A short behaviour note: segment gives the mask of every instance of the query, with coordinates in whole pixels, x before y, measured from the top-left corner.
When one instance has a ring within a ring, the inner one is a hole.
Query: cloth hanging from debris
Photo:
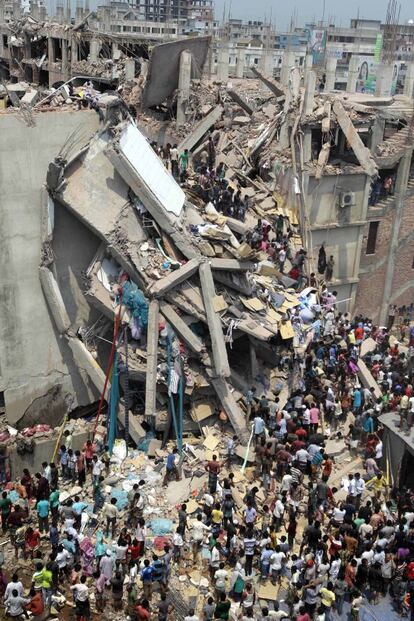
[[[123,286],[123,294],[122,298],[123,302],[131,312],[134,318],[139,318],[142,327],[146,327],[148,322],[148,303],[143,294],[137,286],[136,284],[130,281],[126,281]]]

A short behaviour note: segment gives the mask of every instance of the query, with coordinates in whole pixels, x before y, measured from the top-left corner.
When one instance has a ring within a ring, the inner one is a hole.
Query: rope
[[[128,355],[128,347],[127,332],[127,328],[125,328],[124,333],[124,342],[125,364],[125,379],[124,394],[125,416],[125,436],[126,450],[128,454],[129,432],[129,378]]]
[[[115,355],[117,339],[118,335],[121,318],[122,306],[122,288],[120,288],[120,304],[118,313],[115,318],[114,325],[114,333],[111,350],[109,358],[108,363],[105,380],[104,387],[101,395],[92,435],[92,440],[94,439],[99,419],[101,413],[106,392],[109,381],[109,377],[111,372]]]

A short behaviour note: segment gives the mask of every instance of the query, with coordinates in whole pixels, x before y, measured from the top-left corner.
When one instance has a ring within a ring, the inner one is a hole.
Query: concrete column
[[[26,59],[32,58],[31,57],[31,40],[30,36],[26,33],[24,35],[24,55]]]
[[[403,94],[410,98],[413,98],[414,82],[414,63],[408,63],[407,66],[405,79],[404,84],[404,89]]]
[[[189,98],[191,85],[191,78],[192,56],[188,50],[181,51],[180,60],[178,91],[177,102],[177,125],[183,125],[186,121],[186,106]]]
[[[370,146],[371,152],[374,153],[378,144],[382,142],[384,138],[385,123],[385,119],[383,119],[377,116],[372,127]]]
[[[78,23],[82,21],[83,17],[83,8],[82,4],[77,4],[76,8],[75,19],[75,23]]]
[[[282,85],[286,87],[288,84],[289,79],[290,69],[295,66],[295,53],[289,50],[285,50],[283,54],[282,61],[280,76],[280,81]]]
[[[59,24],[63,24],[64,22],[64,7],[62,6],[57,6],[56,9],[56,17],[57,21]]]
[[[219,314],[214,310],[213,299],[216,294],[213,277],[210,265],[208,262],[200,264],[199,273],[203,300],[205,308],[208,326],[211,340],[214,368],[217,376],[222,378],[230,376],[230,370],[227,353],[226,344],[224,338],[221,320]]]
[[[236,67],[236,77],[239,78],[243,78],[244,76],[244,71],[246,55],[246,48],[237,48]]]
[[[292,90],[287,87],[285,100],[284,105],[284,109],[285,117],[280,129],[279,136],[279,140],[276,147],[280,150],[287,149],[289,146],[289,132],[290,122],[288,114],[292,99]]]
[[[90,61],[94,61],[98,60],[98,57],[101,45],[99,40],[95,38],[93,38],[90,43]]]
[[[252,341],[249,339],[250,360],[251,370],[251,377],[253,381],[257,376],[259,372],[259,368],[256,351],[255,347]]]
[[[313,58],[312,54],[307,54],[305,58],[304,71],[304,77],[311,69],[312,71],[313,63]]]
[[[325,92],[329,92],[334,90],[335,86],[337,59],[335,58],[327,58],[326,65],[326,73]]]
[[[67,0],[66,5],[66,20],[69,25],[71,22],[71,0]]]
[[[159,305],[158,301],[154,300],[150,302],[148,313],[147,338],[147,354],[146,377],[145,400],[145,416],[147,419],[155,415],[156,411],[156,395],[157,373],[158,347],[158,342],[159,334],[158,330],[159,316]]]
[[[308,128],[305,128],[303,134],[303,153],[304,163],[311,161],[312,157],[312,130]]]
[[[262,55],[260,61],[260,70],[264,77],[269,78],[273,78],[273,52],[270,50],[262,50]],[[268,94],[268,88],[265,83],[260,81],[260,92],[266,95]]]
[[[224,43],[222,42],[219,47],[218,50],[217,76],[217,81],[220,82],[227,83],[229,76],[229,52],[228,43]]]
[[[346,91],[352,93],[356,92],[356,86],[358,77],[359,57],[356,55],[352,55],[350,60],[348,72],[348,77],[347,82]]]
[[[314,104],[314,100],[316,84],[316,80],[317,76],[315,71],[310,71],[306,76],[305,83],[304,104],[303,109],[303,113],[305,116],[311,114],[313,110]]]
[[[125,61],[125,80],[133,80],[135,76],[135,62],[134,58],[127,58]]]
[[[378,68],[377,72],[376,87],[376,96],[383,97],[381,96],[387,97],[391,96],[392,81],[393,73],[393,65],[389,64],[381,64]]]
[[[50,63],[54,63],[55,61],[55,57],[53,41],[53,37],[49,37],[48,40],[48,62]]]
[[[411,145],[406,148],[404,156],[400,160],[398,167],[395,186],[394,220],[392,230],[391,239],[389,244],[384,287],[380,314],[379,325],[386,325],[388,314],[389,305],[393,303],[392,292],[392,285],[394,277],[395,265],[402,219],[404,208],[404,202],[407,191],[407,187],[410,174],[411,160],[413,152],[413,148]]]
[[[64,39],[61,40],[62,52],[62,72],[64,72],[69,71],[68,54],[68,41]]]

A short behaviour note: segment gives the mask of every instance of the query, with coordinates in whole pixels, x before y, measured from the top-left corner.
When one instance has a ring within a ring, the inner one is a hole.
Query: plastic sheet
[[[127,507],[128,503],[127,493],[125,490],[118,488],[113,488],[112,491],[111,496],[117,500],[117,501],[116,505],[119,510],[123,510]]]
[[[172,532],[173,528],[173,524],[172,520],[167,519],[163,518],[156,518],[150,521],[150,527],[152,531],[155,536],[160,536],[165,535]]]

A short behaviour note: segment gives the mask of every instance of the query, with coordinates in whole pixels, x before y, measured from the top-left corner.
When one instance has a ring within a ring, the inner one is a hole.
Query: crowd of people
[[[56,463],[47,463],[33,476],[26,468],[18,482],[8,484],[0,499],[3,536],[9,538],[17,565],[22,558],[32,566],[31,584],[23,584],[18,575],[3,565],[0,580],[7,617],[23,618],[29,610],[35,618],[42,618],[60,592],[72,595],[77,621],[91,619],[91,593],[95,609],[101,613],[110,602],[114,612],[123,611],[133,620],[156,619],[163,621],[175,618],[174,603],[168,596],[172,569],[179,566],[184,555],[210,577],[211,588],[201,611],[189,610],[186,621],[238,618],[243,619],[285,619],[297,621],[331,621],[342,616],[344,605],[349,605],[352,619],[358,620],[360,608],[387,595],[397,611],[414,615],[414,500],[409,490],[396,490],[386,476],[379,416],[386,411],[398,411],[400,428],[409,435],[414,421],[414,399],[410,356],[400,352],[399,341],[391,343],[389,333],[366,319],[333,312],[323,320],[332,324],[326,333],[323,324],[303,361],[302,385],[282,404],[278,393],[258,394],[254,386],[244,396],[247,420],[252,429],[255,452],[255,481],[240,500],[236,492],[235,473],[239,468],[235,454],[236,437],[229,436],[225,454],[215,455],[206,465],[208,484],[196,513],[188,516],[186,503],[177,509],[175,530],[161,550],[151,546],[152,537],[142,514],[146,503],[143,480],[128,493],[128,508],[121,514],[115,497],[106,494],[103,482],[111,467],[108,450],[89,441],[79,450],[72,450],[72,437],[67,430]],[[326,450],[326,434],[345,441],[357,466],[334,484],[336,461]],[[378,385],[369,388],[360,386],[357,367],[361,345],[370,336],[377,345],[364,358]],[[179,455],[176,448],[166,458],[165,486],[180,478]],[[259,597],[260,585],[269,582],[283,595],[283,607],[277,599],[265,607]],[[77,483],[83,489],[92,489],[92,499],[83,493],[60,503],[60,489],[66,482]],[[92,504],[98,527],[93,537],[83,534],[83,513]],[[18,502],[10,500],[11,490],[18,494]]]

